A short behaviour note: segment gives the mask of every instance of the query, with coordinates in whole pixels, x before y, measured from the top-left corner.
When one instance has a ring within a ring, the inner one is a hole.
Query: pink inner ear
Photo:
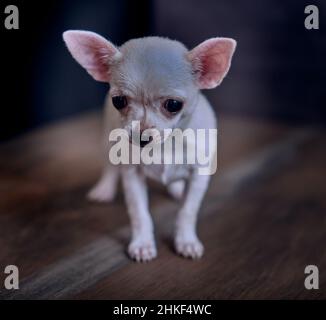
[[[197,76],[197,83],[200,89],[208,89],[213,88],[220,84],[223,79],[227,73],[231,64],[231,60],[236,44],[234,40],[225,38],[213,38],[215,39],[210,39],[204,42],[192,50],[189,54],[189,58],[192,63],[195,72]]]
[[[108,82],[110,78],[110,63],[112,63],[114,59],[118,57],[119,53],[117,48],[104,38],[92,32],[84,31],[66,31],[63,35],[64,40],[69,50],[78,63],[80,63],[95,80],[104,82]]]

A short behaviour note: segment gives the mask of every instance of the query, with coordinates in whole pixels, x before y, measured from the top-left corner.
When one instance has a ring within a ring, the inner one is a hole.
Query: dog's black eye
[[[112,102],[114,106],[117,110],[120,110],[126,107],[128,103],[127,98],[124,96],[116,96],[112,97]]]
[[[181,110],[183,106],[183,103],[180,101],[172,99],[168,99],[164,102],[163,106],[169,113],[174,114],[175,114]]]

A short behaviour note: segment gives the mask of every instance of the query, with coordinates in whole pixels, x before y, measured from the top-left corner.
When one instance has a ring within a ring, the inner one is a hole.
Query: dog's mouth
[[[147,140],[143,139],[142,140],[140,136],[138,139],[137,139],[130,137],[129,138],[129,143],[132,144],[133,144],[140,147],[141,148],[145,147],[147,145],[151,142],[153,141],[153,137],[151,135]]]

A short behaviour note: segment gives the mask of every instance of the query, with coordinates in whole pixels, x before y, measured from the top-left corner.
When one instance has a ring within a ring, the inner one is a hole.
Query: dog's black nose
[[[140,143],[140,147],[142,148],[152,141],[153,139],[154,138],[150,136],[148,140],[142,140],[141,138]]]

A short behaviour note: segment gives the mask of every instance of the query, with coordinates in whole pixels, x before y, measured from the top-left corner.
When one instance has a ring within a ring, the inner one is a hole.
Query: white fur
[[[104,138],[106,140],[110,131],[116,128],[126,128],[131,135],[131,121],[139,120],[141,129],[155,128],[161,131],[168,128],[216,129],[215,115],[209,103],[198,89],[216,87],[227,73],[235,47],[235,40],[223,38],[210,39],[189,52],[180,42],[158,37],[152,37],[130,40],[119,48],[103,38],[93,33],[78,31],[68,31],[64,35],[67,46],[76,60],[83,65],[94,78],[101,81],[106,78],[111,87],[106,104],[107,121]],[[195,165],[125,165],[115,166],[108,162],[102,177],[89,194],[90,199],[101,201],[110,201],[114,198],[119,175],[121,176],[127,207],[131,222],[132,237],[128,250],[130,256],[137,261],[149,261],[157,256],[152,220],[148,205],[146,178],[152,178],[167,186],[169,193],[183,202],[176,218],[175,242],[176,251],[184,257],[199,258],[203,255],[204,248],[196,233],[197,214],[209,183],[210,176],[198,175]],[[183,110],[173,117],[167,117],[161,109],[162,102],[169,97],[184,100]],[[111,98],[115,95],[124,95],[128,97],[129,106],[126,112],[118,112],[112,104]]]

